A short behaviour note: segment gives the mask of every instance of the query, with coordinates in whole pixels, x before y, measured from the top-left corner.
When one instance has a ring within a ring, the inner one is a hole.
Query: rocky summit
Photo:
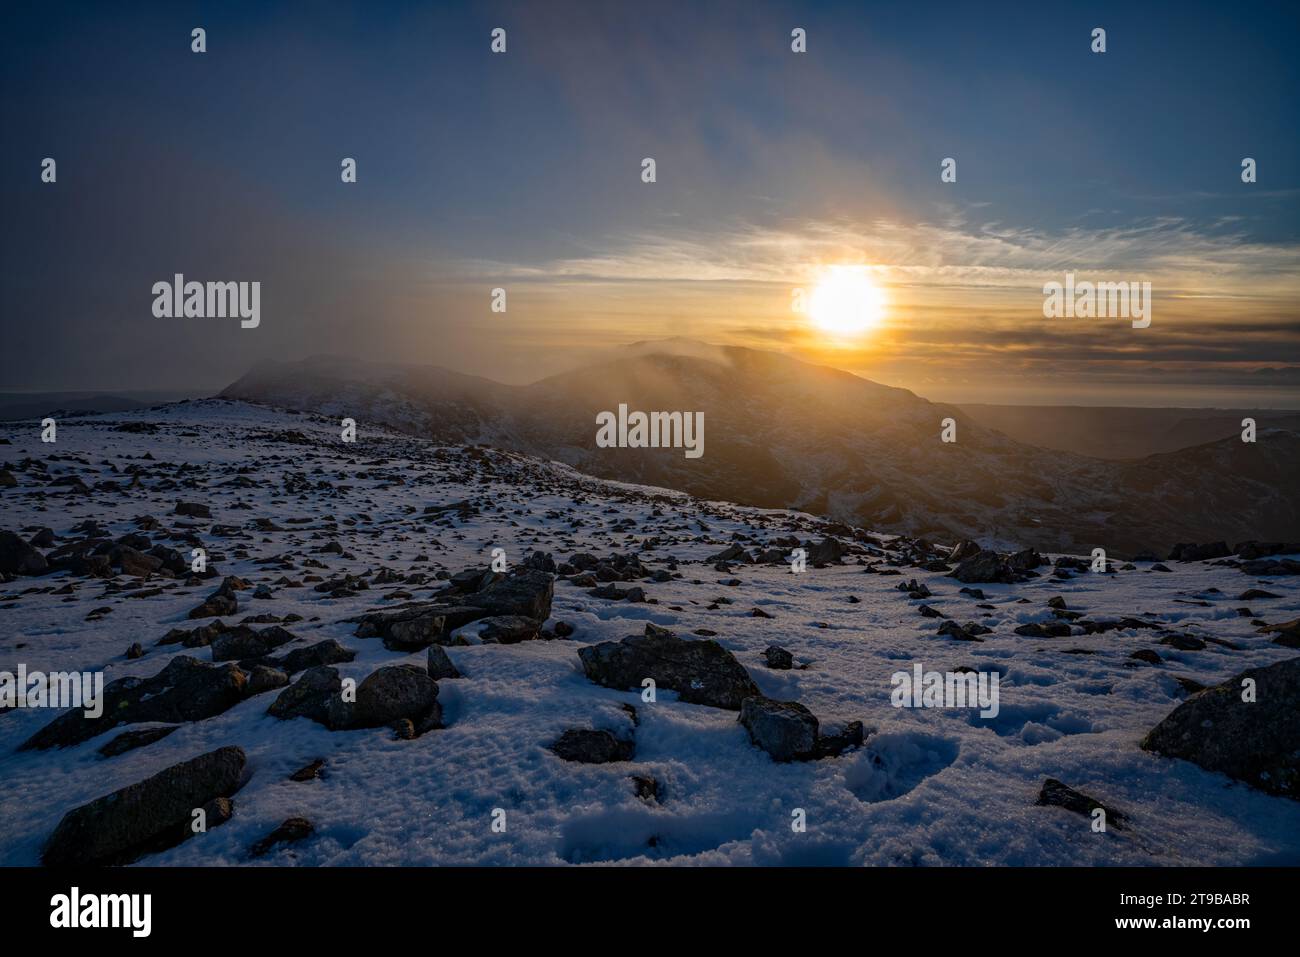
[[[1207,509],[1169,546],[1096,558],[1088,548],[1054,550],[1046,530],[1022,542],[980,534],[985,515],[922,531],[925,500],[973,475],[921,482],[887,527],[798,511],[797,482],[752,489],[759,505],[729,504],[720,478],[691,493],[594,478],[544,456],[411,436],[357,413],[356,442],[341,441],[337,408],[292,412],[230,398],[60,420],[57,445],[44,444],[32,423],[8,424],[0,454],[0,671],[16,677],[0,686],[0,864],[311,865],[646,862],[722,864],[1244,864],[1300,859],[1300,802],[1297,798],[1299,557],[1287,531],[1251,540],[1201,528]],[[102,710],[18,700],[18,673],[103,677]],[[998,696],[984,708],[951,700],[967,681]],[[705,462],[734,478],[713,456],[726,445],[714,430]],[[510,823],[493,831],[493,808]],[[791,831],[798,810],[809,831]]]

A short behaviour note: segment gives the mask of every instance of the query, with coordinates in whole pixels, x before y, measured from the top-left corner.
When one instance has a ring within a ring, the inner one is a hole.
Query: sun
[[[879,325],[883,316],[885,305],[885,295],[864,267],[831,267],[815,287],[808,302],[808,314],[814,326],[831,337],[842,339],[857,338]]]

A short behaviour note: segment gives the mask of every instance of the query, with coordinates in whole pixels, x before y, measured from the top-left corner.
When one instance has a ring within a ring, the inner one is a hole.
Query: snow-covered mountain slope
[[[504,386],[434,368],[378,366],[328,358],[265,367],[228,387],[223,396],[376,422],[439,441],[479,442],[566,462],[589,474],[683,490],[699,496],[767,507],[792,507],[841,521],[899,533],[1083,552],[1100,546],[1113,555],[1167,554],[1176,543],[1275,537],[1300,540],[1300,490],[1292,479],[1300,465],[1300,436],[1287,430],[1263,430],[1254,444],[1231,439],[1132,461],[1104,461],[1024,444],[983,426],[959,410],[834,369],[814,366],[774,353],[734,347],[656,352],[651,343],[596,365],[522,387]],[[701,458],[686,458],[681,449],[597,449],[595,416],[624,404],[631,410],[703,412],[706,444]],[[955,442],[942,442],[943,422],[956,422]]]
[[[168,736],[109,758],[98,751],[125,731],[165,726],[158,722],[122,725],[65,748],[18,750],[56,716],[48,708],[0,712],[0,865],[31,865],[67,811],[202,753],[235,744],[247,754],[246,782],[233,796],[232,818],[142,862],[185,865],[247,863],[251,846],[291,816],[310,821],[312,833],[255,859],[275,864],[557,864],[581,862],[788,864],[1235,864],[1300,862],[1300,804],[1138,746],[1141,738],[1188,697],[1189,681],[1207,685],[1297,655],[1259,625],[1294,620],[1300,611],[1296,577],[1244,574],[1238,560],[1128,564],[1107,575],[1042,564],[1016,583],[962,585],[934,545],[842,527],[800,512],[752,508],[586,477],[565,466],[514,453],[438,445],[359,421],[356,444],[341,443],[337,421],[214,399],[60,423],[57,444],[42,444],[34,422],[7,428],[0,450],[0,528],[36,541],[47,558],[76,541],[106,541],[111,565],[15,577],[0,586],[0,669],[103,670],[107,679],[153,676],[182,655],[211,662],[214,645],[158,644],[170,631],[211,625],[212,616],[187,617],[228,575],[237,577],[228,627],[255,615],[255,629],[279,624],[293,636],[277,655],[332,638],[356,656],[333,666],[357,680],[394,663],[426,668],[427,649],[405,650],[359,634],[358,616],[431,599],[502,550],[514,570],[540,550],[561,566],[541,636],[514,644],[485,642],[481,622],[458,628],[445,652],[462,677],[437,680],[443,727],[404,740],[387,726],[333,730],[304,716],[285,720],[266,713],[283,688],[251,693],[215,714],[178,723]],[[698,643],[711,637],[742,666],[764,697],[804,704],[824,725],[862,720],[867,738],[836,757],[780,764],[753,743],[734,710],[688,703],[662,685],[655,700],[597,684],[583,672],[580,650],[645,631],[648,622]],[[892,708],[890,676],[918,665],[945,673],[964,666],[1000,676],[1000,713],[988,720],[969,710]],[[1127,816],[1127,827],[1096,834],[1087,815],[1035,803],[1045,779],[1054,777]],[[596,764],[563,760],[549,748],[568,730],[604,729],[634,749],[630,760]],[[136,565],[155,547],[206,550],[217,575],[209,580]],[[789,553],[795,540],[811,548],[807,570],[796,575],[785,561],[747,562],[768,548]],[[790,651],[796,668],[769,669],[763,652],[773,644]],[[950,617],[967,636],[987,627],[979,642],[939,632]],[[291,781],[291,773],[320,760],[319,773]],[[807,830],[791,829],[801,808]]]

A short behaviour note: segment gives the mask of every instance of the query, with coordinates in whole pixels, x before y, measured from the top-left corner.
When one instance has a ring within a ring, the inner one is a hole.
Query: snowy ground
[[[45,459],[52,475],[77,474],[89,485],[116,480],[123,491],[66,495],[18,470],[19,488],[0,489],[0,529],[51,527],[62,538],[86,518],[118,535],[137,530],[133,519],[150,514],[169,528],[196,523],[220,572],[268,585],[285,576],[452,570],[487,564],[494,546],[516,561],[538,548],[563,561],[576,552],[635,552],[654,570],[677,558],[681,577],[665,583],[638,582],[654,603],[611,602],[558,579],[552,618],[575,626],[572,639],[448,648],[464,679],[439,682],[447,727],[404,741],[385,728],[334,733],[304,718],[284,722],[265,715],[272,691],[113,759],[96,752],[119,728],[75,747],[43,753],[15,749],[55,714],[30,708],[0,714],[0,865],[35,865],[41,845],[66,811],[189,757],[232,743],[246,749],[253,776],[235,796],[234,819],[143,864],[244,864],[248,847],[290,815],[312,820],[316,835],[260,859],[278,865],[557,864],[579,862],[885,865],[1300,864],[1300,805],[1138,748],[1138,740],[1186,697],[1174,675],[1212,685],[1244,670],[1293,656],[1250,623],[1287,621],[1300,615],[1300,591],[1291,579],[1256,580],[1222,564],[1169,562],[1170,572],[1135,570],[982,587],[989,610],[951,578],[903,566],[901,577],[865,573],[862,553],[797,576],[786,566],[740,566],[723,574],[701,560],[744,536],[821,538],[820,521],[804,515],[698,502],[676,493],[600,482],[518,456],[442,449],[360,427],[357,445],[341,444],[336,422],[214,400],[61,423],[57,445],[41,444],[35,423],[8,426],[0,459],[12,469],[24,456]],[[105,581],[56,575],[0,584],[0,669],[104,669],[106,679],[156,673],[177,653],[210,658],[210,650],[154,645],[173,627],[218,584],[155,580],[108,593]],[[687,637],[706,628],[745,665],[766,696],[804,703],[825,723],[858,718],[874,731],[863,748],[834,759],[781,765],[750,743],[734,712],[680,703],[666,690],[655,704],[592,684],[579,668],[578,647],[641,632],[647,619]],[[273,584],[270,599],[241,598],[231,625],[249,614],[302,615],[286,627],[306,642],[332,637],[359,653],[339,671],[359,679],[382,664],[425,661],[355,637],[346,617],[396,602],[390,591],[427,597],[429,586],[379,585],[348,599]],[[1001,673],[1001,715],[890,707],[891,675],[920,661],[928,671],[967,665]],[[1095,620],[1133,615],[1238,644],[1177,652],[1141,629],[1043,639],[1014,635],[1017,624],[1051,620],[1046,600],[1057,594]],[[623,702],[639,709],[634,762],[597,765],[566,763],[546,749],[566,728],[601,727],[631,732]],[[1086,817],[1033,803],[1045,777],[1054,777],[1130,815],[1132,830],[1093,833]],[[896,585],[914,576],[935,594],[925,602],[960,622],[978,621],[993,629],[982,645],[945,638]],[[420,520],[424,507],[469,499],[480,512],[439,525]],[[761,654],[773,642],[789,649],[805,670],[770,671]],[[171,514],[177,500],[209,503],[213,519],[192,521]],[[633,795],[633,772],[662,783],[657,806]],[[326,761],[322,778],[299,784],[287,776],[317,757]],[[1158,649],[1164,664],[1139,665],[1127,657],[1138,648]],[[135,489],[121,470],[133,463],[151,470]],[[152,435],[114,430],[128,422],[158,422]],[[1242,602],[1236,596],[1254,586],[1283,597]],[[312,488],[288,492],[284,476],[304,472]],[[506,833],[492,832],[492,809],[506,809]],[[790,829],[795,808],[806,810],[806,833]],[[138,640],[147,654],[132,662],[123,653]],[[256,531],[258,518],[271,519],[284,531]],[[256,563],[277,554],[298,569]],[[342,543],[345,555],[318,551],[331,539]],[[282,441],[283,429],[305,433],[306,442]],[[235,526],[233,535],[211,536],[212,525]],[[138,587],[163,589],[151,597],[130,597]]]

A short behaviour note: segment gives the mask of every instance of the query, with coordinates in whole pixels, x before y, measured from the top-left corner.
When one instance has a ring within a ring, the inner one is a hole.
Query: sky
[[[324,3],[8,4],[0,37],[0,391],[220,389],[259,361],[327,354],[438,366],[518,384],[572,369],[631,342],[673,336],[777,350],[948,402],[1300,407],[1300,72],[1296,4],[610,2],[606,3]],[[261,324],[250,330],[229,319],[155,317],[152,286],[179,273],[191,280],[261,282]],[[1119,318],[1045,318],[1043,286],[1070,273],[1084,280],[1152,283],[1151,324],[1142,330]],[[866,277],[883,303],[875,322],[858,335],[828,335],[794,305],[838,267]],[[192,28],[206,29],[207,53],[191,52]],[[342,158],[357,160],[357,182],[341,182]],[[57,182],[41,182],[43,158],[57,160]],[[506,29],[506,53],[491,52],[491,30]],[[1241,182],[1242,158],[1256,160],[1257,182]],[[942,159],[956,159],[957,182],[941,182]],[[1091,52],[1093,28],[1106,29],[1106,53]],[[506,312],[492,312],[492,288],[507,290]],[[806,53],[791,51],[793,28],[806,30]],[[655,158],[656,182],[642,182],[643,158]]]

